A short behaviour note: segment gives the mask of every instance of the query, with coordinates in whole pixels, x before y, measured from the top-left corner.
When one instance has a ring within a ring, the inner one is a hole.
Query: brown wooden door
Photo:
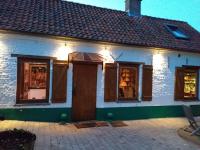
[[[73,93],[72,112],[72,120],[74,121],[78,121],[95,120],[96,116],[96,96],[97,76],[97,65],[95,64],[73,64]]]

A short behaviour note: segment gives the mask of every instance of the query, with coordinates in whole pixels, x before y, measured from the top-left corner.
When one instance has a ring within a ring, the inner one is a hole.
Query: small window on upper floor
[[[175,38],[188,40],[189,38],[190,37],[176,26],[174,25],[166,25],[167,29],[175,36]]]

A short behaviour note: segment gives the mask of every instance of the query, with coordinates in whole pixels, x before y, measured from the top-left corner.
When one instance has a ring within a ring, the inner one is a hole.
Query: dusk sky
[[[185,21],[187,22],[200,32],[200,0],[142,0],[142,14],[145,15],[153,16],[157,17],[173,19]],[[125,4],[125,0],[69,0],[71,1],[97,6],[114,9],[121,10],[125,11],[124,10]]]

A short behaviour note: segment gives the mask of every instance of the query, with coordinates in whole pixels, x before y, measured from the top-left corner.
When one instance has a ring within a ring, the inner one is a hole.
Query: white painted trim
[[[102,70],[102,65],[98,65],[97,68],[97,84],[96,99],[96,108],[103,108],[104,98],[104,70],[106,69]]]
[[[53,84],[52,86],[53,78],[53,60],[50,60],[50,68],[49,73],[50,71],[49,77],[50,81],[49,82],[49,101],[48,99],[49,103],[52,103],[52,88]]]
[[[139,79],[138,92],[138,100],[141,101],[142,101],[142,85],[143,71],[143,64],[139,65]]]
[[[119,98],[119,92],[118,94],[119,90],[119,63],[117,63],[117,81],[115,82],[117,82],[116,86],[117,84],[116,89],[116,95],[117,101],[116,99],[117,103],[119,100],[118,96]]]
[[[67,73],[67,102],[66,100],[67,103],[65,105],[70,108],[72,107],[72,101],[73,97],[72,93],[73,85],[73,64],[71,63],[69,63],[69,65]]]

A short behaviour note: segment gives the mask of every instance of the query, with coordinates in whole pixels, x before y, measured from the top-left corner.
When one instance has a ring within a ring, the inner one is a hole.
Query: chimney
[[[128,14],[130,16],[141,16],[141,1],[143,0],[125,0],[125,5],[126,3],[125,10]]]

